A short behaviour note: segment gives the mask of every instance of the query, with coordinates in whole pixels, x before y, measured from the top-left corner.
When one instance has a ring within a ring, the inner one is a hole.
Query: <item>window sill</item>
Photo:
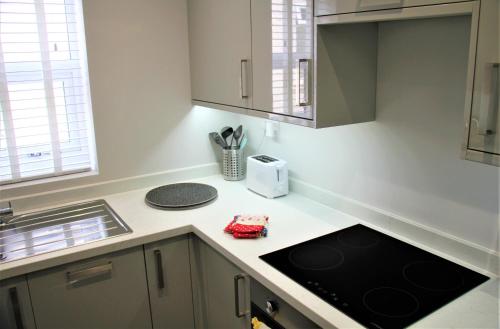
[[[92,170],[81,172],[71,173],[63,175],[37,179],[26,181],[8,184],[4,185],[0,185],[0,191],[5,191],[20,188],[33,186],[38,185],[51,183],[81,178],[95,176],[99,175],[99,171],[97,170]]]

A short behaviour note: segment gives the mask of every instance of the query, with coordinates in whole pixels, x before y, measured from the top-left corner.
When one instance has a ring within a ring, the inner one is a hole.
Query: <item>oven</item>
[[[251,307],[252,321],[253,323],[255,318],[266,326],[273,329],[289,329],[298,328],[302,329],[321,328],[283,300],[255,280],[251,280]],[[262,324],[259,329],[265,328]],[[252,326],[252,328],[257,327],[258,326]]]

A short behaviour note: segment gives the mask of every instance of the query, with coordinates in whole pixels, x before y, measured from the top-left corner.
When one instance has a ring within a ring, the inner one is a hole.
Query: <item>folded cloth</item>
[[[267,236],[268,216],[262,215],[236,215],[230,223],[226,227],[224,230],[227,233],[232,234],[236,238],[257,238],[263,236]]]
[[[269,325],[268,327],[264,322],[259,321],[257,317],[253,317],[251,320],[252,325],[252,329],[270,329]]]

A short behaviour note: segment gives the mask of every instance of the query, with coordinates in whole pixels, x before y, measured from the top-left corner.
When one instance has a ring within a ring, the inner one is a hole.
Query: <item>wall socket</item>
[[[266,121],[265,130],[265,136],[271,138],[276,139],[278,138],[279,130],[279,122],[271,121]]]

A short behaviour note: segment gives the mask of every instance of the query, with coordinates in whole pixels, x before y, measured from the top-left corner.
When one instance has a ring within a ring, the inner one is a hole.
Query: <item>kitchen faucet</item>
[[[9,224],[10,220],[14,217],[12,206],[10,201],[5,201],[7,202],[1,202],[0,205],[0,227]]]

